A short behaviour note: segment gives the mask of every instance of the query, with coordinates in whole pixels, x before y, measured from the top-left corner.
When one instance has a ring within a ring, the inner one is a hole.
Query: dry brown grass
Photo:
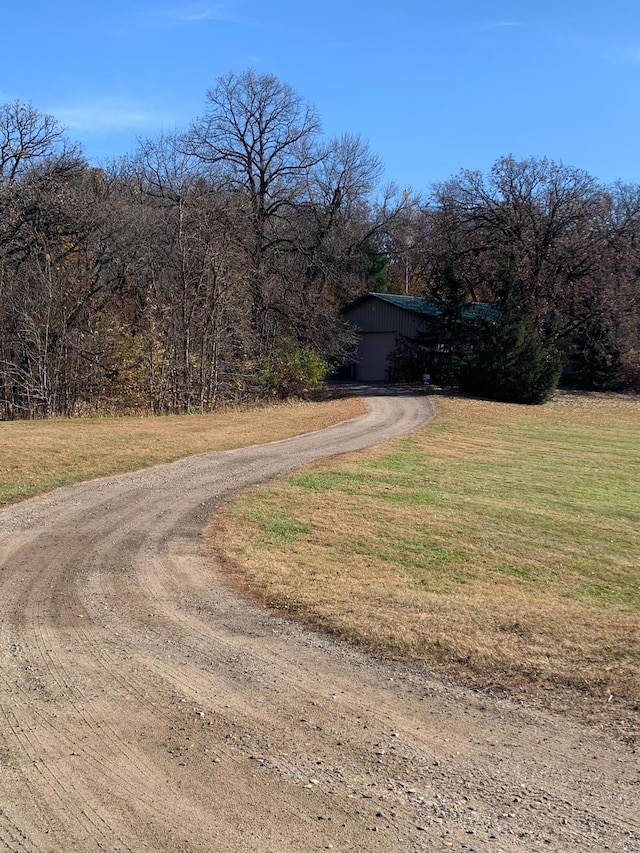
[[[440,398],[437,421],[418,434],[386,446],[318,464],[240,498],[214,519],[207,536],[235,582],[264,602],[376,651],[424,663],[441,675],[611,724],[626,738],[637,736],[640,702],[640,401],[626,398],[565,394],[543,407],[508,406],[458,398]]]
[[[243,410],[226,409],[212,414],[159,417],[95,418],[64,420],[0,422],[0,506],[58,486],[106,475],[125,472],[213,450],[226,450],[280,439],[329,426],[363,414],[366,408],[361,400],[345,398],[319,403],[291,402],[259,409]]]

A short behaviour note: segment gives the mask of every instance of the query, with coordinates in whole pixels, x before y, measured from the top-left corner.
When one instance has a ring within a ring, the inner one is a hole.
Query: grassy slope
[[[225,450],[279,439],[328,426],[363,413],[366,409],[362,401],[346,399],[320,403],[291,403],[268,407],[268,418],[263,410],[223,410],[213,414],[176,417],[57,419],[42,421],[0,422],[0,506],[60,486],[105,475],[130,471],[212,450]]]
[[[221,555],[239,581],[270,605],[280,607],[375,650],[429,663],[431,669],[478,685],[526,695],[548,706],[577,710],[590,719],[607,719],[632,738],[640,700],[640,403],[619,397],[562,397],[542,407],[521,407],[442,397],[437,420],[422,432],[387,446],[319,464],[244,496],[213,520],[212,539],[226,544]]]

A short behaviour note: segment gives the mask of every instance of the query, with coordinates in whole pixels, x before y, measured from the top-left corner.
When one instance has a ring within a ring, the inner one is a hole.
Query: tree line
[[[408,201],[392,189],[379,188],[382,165],[361,138],[347,134],[329,141],[322,136],[318,114],[289,87],[271,76],[251,72],[223,77],[207,94],[205,112],[184,132],[142,141],[135,153],[100,169],[90,168],[55,120],[20,102],[0,107],[0,418],[144,408],[152,412],[208,411],[219,402],[295,390],[301,382],[312,381],[343,359],[353,337],[340,318],[340,307],[360,291],[374,247],[386,239]]]
[[[502,399],[537,403],[547,398],[562,374],[564,382],[586,389],[640,389],[640,187],[620,183],[604,187],[586,172],[541,158],[518,160],[510,156],[499,159],[487,175],[467,170],[434,188],[426,204],[407,211],[404,243],[405,275],[414,289],[446,305],[440,331],[430,340],[416,341],[407,361],[420,368],[420,351],[426,358],[460,337],[461,310],[471,302],[486,302],[493,310],[476,329],[471,353],[462,353],[459,359],[442,359],[442,381],[454,381],[465,389]]]
[[[488,302],[499,309],[474,362],[449,380],[474,385],[492,374],[508,374],[510,364],[538,362],[544,374],[569,364],[572,378],[588,388],[638,384],[640,187],[600,185],[587,174],[543,159],[500,159],[488,176],[466,171],[423,196],[382,184],[383,166],[362,138],[348,134],[326,140],[316,111],[291,88],[274,77],[248,72],[223,76],[206,95],[205,109],[186,131],[140,141],[136,151],[99,169],[92,168],[55,119],[19,102],[0,106],[0,419],[112,411],[203,412],[222,402],[297,392],[349,358],[355,338],[339,313],[346,303],[367,290],[409,293],[441,300],[455,329],[456,312],[472,301]]]

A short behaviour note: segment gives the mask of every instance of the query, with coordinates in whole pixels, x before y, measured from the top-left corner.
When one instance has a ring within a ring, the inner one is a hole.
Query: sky
[[[221,75],[249,70],[277,76],[317,109],[327,137],[358,133],[383,161],[385,180],[421,193],[467,168],[487,172],[500,156],[545,157],[588,172],[602,182],[640,183],[640,2],[636,0],[282,0],[107,0],[26,0],[6,4],[2,12],[3,45],[0,54],[0,104],[19,100],[57,118],[73,141],[81,143],[92,166],[135,151],[138,140],[185,128],[206,109],[206,93]]]

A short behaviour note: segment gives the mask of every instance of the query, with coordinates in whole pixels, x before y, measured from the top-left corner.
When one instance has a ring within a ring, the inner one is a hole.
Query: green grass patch
[[[636,667],[640,640],[640,401],[601,396],[593,398],[562,398],[540,407],[521,407],[442,397],[437,419],[425,429],[390,445],[323,462],[240,498],[224,511],[225,555],[242,573],[250,570],[263,578],[267,602],[292,608],[314,622],[377,649],[421,660],[479,683],[497,684],[518,691],[536,684],[547,698],[558,685],[592,697],[595,705],[614,694],[631,714],[640,709],[640,682]],[[305,534],[276,548],[262,527],[252,524],[246,509],[263,503],[277,509],[279,518]],[[576,694],[567,704],[580,705]]]
[[[311,531],[310,525],[301,523],[290,517],[286,518],[279,515],[259,513],[254,513],[251,517],[252,521],[263,533],[266,541],[271,545],[288,545],[294,542],[304,535],[308,535]]]

